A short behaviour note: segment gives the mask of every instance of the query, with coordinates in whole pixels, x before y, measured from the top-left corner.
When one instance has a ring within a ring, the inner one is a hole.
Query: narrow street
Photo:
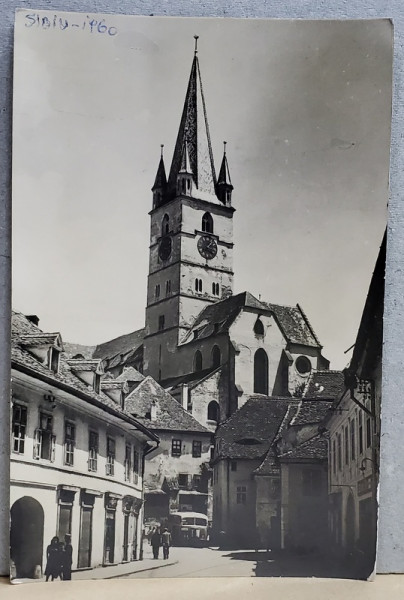
[[[307,556],[275,554],[261,550],[257,553],[253,550],[220,550],[216,548],[200,548],[172,547],[170,553],[170,562],[175,561],[175,564],[164,566],[165,561],[161,557],[154,562],[159,568],[121,576],[120,578],[157,578],[186,577],[229,577],[233,576],[242,577],[324,577],[349,577],[347,571],[334,563],[326,563],[318,556]]]

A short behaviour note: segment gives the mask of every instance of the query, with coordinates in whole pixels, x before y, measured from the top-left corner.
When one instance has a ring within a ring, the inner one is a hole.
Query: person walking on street
[[[153,557],[154,559],[158,559],[159,555],[159,551],[161,544],[161,536],[158,528],[155,528],[150,541],[153,551]]]
[[[45,570],[46,582],[48,582],[50,577],[52,582],[56,577],[61,577],[60,558],[59,538],[56,536],[52,538],[50,545],[49,543],[46,553],[47,559],[46,569]]]
[[[71,580],[72,557],[73,549],[71,543],[71,535],[66,533],[65,538],[65,546],[63,556],[62,568],[63,574],[63,580]]]
[[[171,545],[171,535],[167,528],[165,528],[161,536],[163,551],[163,558],[168,560],[169,556],[169,549]]]

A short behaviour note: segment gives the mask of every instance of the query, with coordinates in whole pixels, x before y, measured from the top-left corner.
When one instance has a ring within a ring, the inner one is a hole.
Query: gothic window
[[[213,233],[213,219],[210,213],[209,214],[208,212],[203,215],[202,220],[202,231],[208,233]]]
[[[160,295],[160,284],[157,284],[155,287],[155,298],[156,300],[159,299]]]
[[[212,294],[216,296],[220,296],[219,295],[220,288],[219,283],[212,282]]]
[[[221,355],[220,348],[216,345],[214,345],[212,351],[212,366],[215,368],[221,365]]]
[[[167,280],[166,283],[166,296],[168,296],[171,292],[171,280]]]
[[[170,229],[170,220],[168,215],[166,214],[165,214],[162,221],[162,234],[163,236],[169,233]]]
[[[258,336],[263,336],[264,334],[264,326],[261,320],[258,318],[255,323],[254,326],[254,333]]]
[[[194,357],[193,370],[195,372],[201,371],[202,369],[202,355],[200,351],[198,349],[195,353]]]
[[[165,326],[165,316],[160,314],[158,324],[158,329],[159,331],[164,330]]]
[[[202,279],[197,278],[196,280],[195,278],[195,291],[200,292],[202,292]]]
[[[262,349],[258,349],[254,356],[254,392],[263,394],[268,395],[268,358],[266,352]]]
[[[209,421],[213,421],[217,423],[219,420],[219,406],[218,402],[214,401],[211,401],[208,406],[208,419]]]

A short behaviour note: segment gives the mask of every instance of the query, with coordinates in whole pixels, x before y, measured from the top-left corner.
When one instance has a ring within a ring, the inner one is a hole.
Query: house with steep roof
[[[56,534],[62,542],[66,534],[70,535],[73,548],[73,571],[135,560],[139,557],[143,517],[143,458],[160,442],[157,435],[122,406],[127,382],[103,379],[104,371],[100,359],[66,356],[60,333],[43,333],[37,321],[15,312],[12,319],[11,353],[12,359],[12,425],[10,483],[11,527],[10,548],[13,578],[39,578],[45,569],[47,545]]]
[[[151,377],[147,375],[125,399],[125,410],[131,414],[159,437],[160,443],[157,449],[147,455],[145,463],[145,524],[165,521],[171,512],[188,510],[206,514],[211,520],[212,516],[209,462],[211,453],[212,433],[202,425],[175,399]]]

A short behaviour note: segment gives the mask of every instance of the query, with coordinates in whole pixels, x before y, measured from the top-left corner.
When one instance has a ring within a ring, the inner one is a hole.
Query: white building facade
[[[101,390],[102,369],[99,360],[86,361],[79,359],[68,361],[63,356],[63,348],[60,336],[45,340],[40,331],[21,315],[16,315],[13,322],[18,324],[13,336],[11,474],[10,492],[12,577],[21,578],[40,578],[46,567],[46,550],[52,538],[57,535],[62,543],[66,534],[70,534],[73,551],[72,570],[87,569],[139,559],[143,514],[143,455],[158,445],[158,437],[124,411],[116,399],[116,390],[109,396]],[[21,326],[31,333],[21,335]]]

